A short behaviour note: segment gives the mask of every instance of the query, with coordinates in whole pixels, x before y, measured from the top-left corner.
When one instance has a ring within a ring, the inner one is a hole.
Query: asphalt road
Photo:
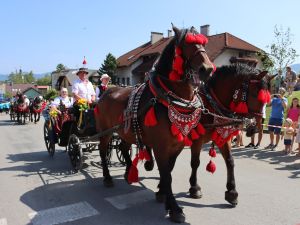
[[[86,168],[77,174],[72,171],[68,156],[60,147],[53,158],[49,157],[44,144],[43,135],[43,120],[36,124],[16,125],[8,120],[8,116],[0,114],[0,225],[47,224],[72,224],[76,225],[121,224],[143,225],[152,224],[172,224],[168,219],[163,205],[155,202],[154,195],[158,180],[158,172],[156,166],[152,172],[145,172],[142,165],[139,164],[140,182],[134,185],[128,185],[123,178],[124,168],[118,162],[114,154],[111,170],[115,183],[114,188],[107,188],[102,185],[102,172],[98,165],[99,157],[97,151],[86,155]],[[219,153],[216,159],[217,171],[212,175],[205,171],[205,167],[209,160],[207,149],[201,153],[201,164],[198,176],[203,193],[202,199],[189,199],[187,193],[189,188],[190,164],[190,153],[188,149],[184,150],[178,159],[173,174],[173,191],[179,203],[184,209],[187,224],[194,224],[213,225],[217,224],[228,225],[293,225],[300,224],[300,158],[294,155],[286,156],[280,151],[272,152],[270,151],[238,148],[233,150],[236,167],[236,181],[239,194],[239,205],[235,208],[230,207],[224,199],[226,176],[225,164]],[[264,136],[263,146],[268,144],[268,137]],[[248,143],[247,139],[243,142]]]

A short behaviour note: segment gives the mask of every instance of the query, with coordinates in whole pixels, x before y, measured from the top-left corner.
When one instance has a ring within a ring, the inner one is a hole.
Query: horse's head
[[[159,61],[156,66],[156,70],[160,75],[167,76],[167,78],[173,81],[182,81],[191,82],[196,85],[199,85],[200,81],[206,81],[212,73],[214,69],[214,66],[208,57],[204,47],[208,40],[204,35],[198,33],[193,27],[190,29],[179,29],[173,25],[173,30],[175,34],[174,38],[168,45],[163,52],[161,56]]]
[[[232,112],[237,114],[243,117],[262,117],[262,109],[264,105],[270,101],[270,81],[272,78],[267,75],[267,71],[260,72],[249,66],[242,64],[234,64],[236,65],[224,66],[217,69],[212,77],[209,81],[208,84],[212,91],[214,92],[217,99],[220,103]]]

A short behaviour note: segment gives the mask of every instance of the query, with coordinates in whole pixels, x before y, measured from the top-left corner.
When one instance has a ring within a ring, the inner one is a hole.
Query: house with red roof
[[[153,66],[153,65],[172,38],[172,31],[169,29],[167,38],[163,36],[163,33],[151,32],[151,37],[150,41],[124,54],[117,59],[117,69],[115,75],[118,83],[125,85],[132,85],[143,82],[145,77],[145,73],[149,71]],[[229,65],[233,63],[245,63],[254,67],[261,68],[261,62],[256,53],[261,50],[257,47],[227,32],[214,35],[209,35],[209,25],[200,26],[200,33],[206,35],[209,41],[205,48],[210,59],[216,66]]]

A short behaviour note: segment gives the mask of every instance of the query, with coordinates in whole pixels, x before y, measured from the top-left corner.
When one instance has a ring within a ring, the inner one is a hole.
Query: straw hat
[[[104,79],[110,79],[110,76],[106,74],[103,74],[100,79],[102,81]]]

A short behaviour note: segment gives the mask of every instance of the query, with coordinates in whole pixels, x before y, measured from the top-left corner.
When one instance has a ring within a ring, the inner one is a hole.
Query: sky
[[[117,58],[123,54],[149,41],[151,31],[164,33],[167,37],[167,30],[171,28],[171,22],[180,28],[194,26],[199,30],[201,25],[210,24],[210,35],[219,33],[228,32],[262,49],[267,50],[267,46],[274,42],[274,26],[276,25],[291,29],[293,43],[292,47],[300,54],[300,0],[253,0],[249,1],[233,0],[211,0],[206,2],[199,0],[153,0],[149,1],[125,0],[9,0],[2,0],[0,6],[0,74],[8,74],[19,69],[36,73],[52,72],[60,62],[69,68],[79,68],[82,64],[84,55],[87,61],[87,67],[91,69],[98,69],[109,52]],[[300,64],[300,57],[294,62]]]

